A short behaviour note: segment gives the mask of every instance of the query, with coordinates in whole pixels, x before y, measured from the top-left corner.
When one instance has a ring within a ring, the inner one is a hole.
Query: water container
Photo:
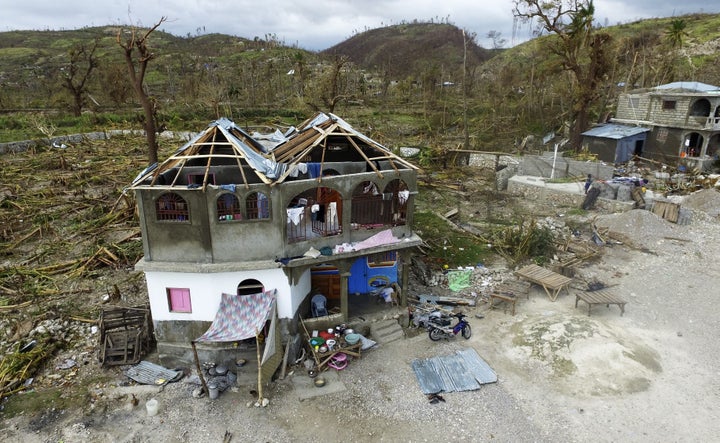
[[[156,399],[152,398],[146,402],[146,408],[148,416],[153,416],[157,415],[158,411],[158,402]]]
[[[209,398],[212,400],[217,399],[219,395],[219,389],[217,385],[218,384],[210,383],[208,385],[209,394]]]

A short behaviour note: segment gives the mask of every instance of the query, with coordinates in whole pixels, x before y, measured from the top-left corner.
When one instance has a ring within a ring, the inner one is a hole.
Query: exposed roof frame
[[[267,185],[273,182],[261,172],[254,168],[247,158],[243,148],[234,141],[235,134],[225,131],[220,125],[213,125],[178,150],[161,164],[154,168],[148,168],[145,173],[136,178],[132,187],[143,187],[142,182],[152,176],[151,186],[157,185],[158,178],[167,171],[179,166],[178,172],[169,187],[177,186],[177,181],[188,161],[207,159],[203,178],[202,191],[206,190],[213,159],[222,158],[234,158],[240,171],[245,189],[250,188],[244,169],[243,164],[250,166],[261,181]],[[221,146],[228,146],[232,148],[233,154],[219,154],[215,152],[215,148]],[[211,148],[209,153],[198,154],[205,147]],[[224,136],[220,139],[220,134]]]

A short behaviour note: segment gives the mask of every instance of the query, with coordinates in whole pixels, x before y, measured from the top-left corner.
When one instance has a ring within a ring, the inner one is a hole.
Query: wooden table
[[[515,316],[515,306],[518,295],[525,294],[529,300],[529,295],[528,290],[530,284],[518,282],[513,283],[509,282],[504,282],[494,288],[490,295],[490,309],[493,309],[503,303],[504,301],[506,305],[512,305],[511,314]],[[501,302],[496,305],[494,300],[498,300]]]
[[[534,264],[531,264],[514,272],[516,275],[538,285],[542,286],[551,301],[555,301],[560,291],[568,286],[572,280],[572,279]]]
[[[621,311],[621,317],[624,313],[624,309],[626,302],[618,297],[610,291],[603,289],[594,291],[582,292],[576,293],[575,307],[577,308],[579,300],[582,300],[588,304],[588,315],[589,317],[592,306],[596,304],[604,304],[609,308],[609,304],[615,304],[619,306]]]

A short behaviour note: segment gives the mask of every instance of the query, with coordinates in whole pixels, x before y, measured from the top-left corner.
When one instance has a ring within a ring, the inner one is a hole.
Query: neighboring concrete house
[[[612,124],[603,124],[595,127],[583,133],[583,147],[588,149],[588,151],[598,156],[598,160],[615,164],[619,164],[627,162],[634,156],[643,156],[643,150],[647,135],[650,129],[641,127]]]
[[[697,82],[674,82],[649,89],[632,91],[620,95],[616,115],[610,122],[618,124],[648,128],[650,132],[642,150],[645,157],[667,162],[676,161],[682,158],[686,163],[705,168],[716,159],[720,145],[720,88]]]
[[[136,195],[143,240],[144,256],[135,267],[145,273],[159,355],[163,363],[192,361],[191,342],[205,333],[215,318],[224,296],[236,297],[274,291],[274,304],[279,321],[278,336],[288,337],[298,332],[298,318],[310,317],[309,297],[319,292],[328,297],[328,308],[349,318],[348,289],[353,278],[372,287],[398,280],[398,263],[409,260],[409,250],[423,242],[412,230],[417,168],[378,143],[360,133],[338,117],[321,113],[296,128],[269,136],[252,136],[225,118],[214,122],[168,159],[141,172],[129,187]],[[217,343],[211,347],[215,352],[238,344]],[[387,270],[378,276],[377,269]]]

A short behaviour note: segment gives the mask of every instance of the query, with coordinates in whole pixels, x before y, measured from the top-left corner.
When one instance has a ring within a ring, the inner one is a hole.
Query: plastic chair
[[[321,294],[317,294],[312,297],[311,302],[311,312],[313,317],[327,316],[328,314],[327,307],[326,309],[327,300],[325,296]]]

